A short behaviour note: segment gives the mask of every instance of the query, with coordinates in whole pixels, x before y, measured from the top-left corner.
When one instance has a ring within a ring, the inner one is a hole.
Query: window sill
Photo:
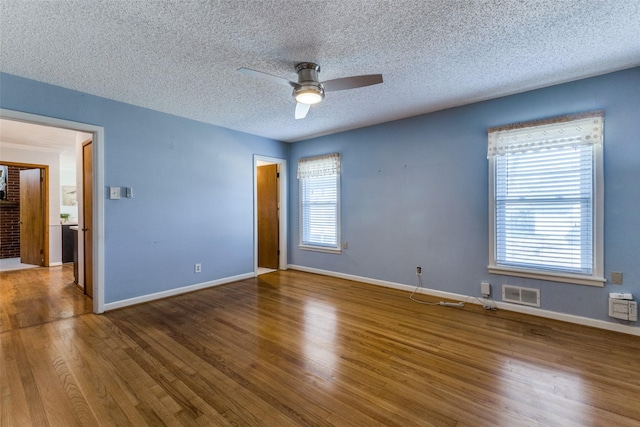
[[[604,287],[606,280],[604,277],[590,277],[566,273],[556,273],[544,272],[537,270],[533,270],[521,269],[490,265],[488,268],[488,272],[492,274],[496,274],[521,277],[550,281],[598,287]]]
[[[299,249],[308,251],[312,251],[328,253],[337,254],[341,254],[341,250],[338,248],[334,248],[318,246],[302,245],[298,245]]]

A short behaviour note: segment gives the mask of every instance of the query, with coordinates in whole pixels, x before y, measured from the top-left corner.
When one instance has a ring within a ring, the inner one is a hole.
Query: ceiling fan
[[[298,82],[294,82],[283,78],[266,73],[246,68],[239,68],[238,71],[244,74],[266,79],[273,82],[293,87],[293,97],[297,102],[295,110],[295,119],[301,119],[305,118],[312,104],[319,103],[324,97],[325,92],[330,92],[363,87],[383,83],[383,79],[381,74],[375,74],[355,76],[334,79],[322,82],[318,81],[318,74],[320,71],[320,66],[314,63],[308,62],[296,64],[295,68],[298,75]]]

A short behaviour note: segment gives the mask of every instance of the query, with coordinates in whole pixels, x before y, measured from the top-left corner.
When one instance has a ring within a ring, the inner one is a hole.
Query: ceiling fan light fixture
[[[310,105],[318,103],[322,100],[322,96],[318,92],[309,90],[310,91],[306,91],[300,92],[296,94],[296,101],[305,104],[310,104]]]
[[[297,102],[310,105],[316,104],[320,102],[324,97],[324,91],[321,85],[303,85],[299,87],[294,89],[294,97]]]

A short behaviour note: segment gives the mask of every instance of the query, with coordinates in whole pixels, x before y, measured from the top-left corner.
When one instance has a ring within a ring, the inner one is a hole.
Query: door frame
[[[88,177],[87,170],[91,170],[91,184],[93,183],[93,154],[89,160],[85,149],[90,146],[91,154],[93,153],[93,142],[90,137],[88,140],[76,144],[76,150],[79,154],[80,159],[76,159],[76,165],[82,165],[80,178],[76,172],[77,183],[83,183],[79,186],[81,189],[81,206],[78,217],[82,219],[82,227],[78,229],[78,247],[82,247],[82,264],[83,268],[78,270],[78,277],[82,277],[84,293],[92,298],[94,297],[94,293],[93,274],[87,275],[87,265],[90,264],[90,272],[93,273],[93,261],[87,255],[93,255],[93,236],[94,232],[93,221],[93,184],[90,191],[87,190],[86,179]],[[92,244],[91,250],[87,252],[87,246],[86,244],[89,239]],[[87,222],[87,214],[88,209],[92,213],[91,220]],[[87,200],[91,201],[91,204],[86,204]],[[90,193],[91,197],[90,199],[86,196]],[[90,232],[90,239],[87,237]],[[88,205],[91,208],[87,209]],[[91,261],[87,262],[88,258]]]
[[[43,181],[41,184],[41,191],[45,194],[42,194],[44,206],[43,242],[43,256],[44,260],[40,266],[49,267],[50,266],[49,230],[51,226],[49,216],[50,212],[49,205],[50,200],[49,197],[49,166],[47,165],[8,161],[2,161],[1,164],[16,167],[32,169],[39,169],[42,175]]]
[[[105,197],[104,174],[104,128],[99,126],[27,113],[5,109],[0,109],[0,117],[16,121],[61,128],[92,134],[93,146],[93,222],[94,226],[93,257],[93,282],[94,286],[93,313],[104,313],[104,279],[105,275],[104,254],[104,203]]]
[[[279,242],[280,252],[278,262],[280,270],[287,270],[287,246],[288,242],[287,237],[287,202],[288,198],[287,163],[285,159],[265,156],[254,154],[253,163],[254,189],[254,274],[257,278],[258,272],[258,199],[257,170],[258,166],[265,164],[275,164],[279,165],[279,189],[278,194],[279,216]]]

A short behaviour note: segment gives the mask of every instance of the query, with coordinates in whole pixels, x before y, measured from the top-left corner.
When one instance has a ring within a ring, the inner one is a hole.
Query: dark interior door
[[[258,267],[277,269],[279,254],[278,255],[279,245],[278,178],[277,165],[271,165],[260,166],[257,168],[258,228]]]

